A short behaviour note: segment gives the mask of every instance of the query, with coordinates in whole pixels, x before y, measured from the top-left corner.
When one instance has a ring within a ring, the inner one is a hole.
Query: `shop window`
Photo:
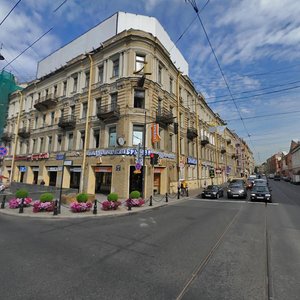
[[[144,126],[142,125],[134,125],[133,128],[133,134],[132,141],[132,145],[135,146],[139,144],[142,146],[144,145],[143,140],[143,134]]]
[[[109,141],[108,146],[111,147],[115,147],[116,145],[116,127],[114,126],[115,127],[110,127],[109,130]]]
[[[145,107],[145,91],[143,90],[135,89],[134,92],[134,108],[140,108],[144,109]]]

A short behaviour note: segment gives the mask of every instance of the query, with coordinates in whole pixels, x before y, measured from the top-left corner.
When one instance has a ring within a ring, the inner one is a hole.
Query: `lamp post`
[[[143,161],[142,178],[142,197],[146,198],[145,197],[145,166],[146,144],[146,124],[147,126],[146,119],[146,111],[145,109],[144,116],[144,120],[143,137]]]

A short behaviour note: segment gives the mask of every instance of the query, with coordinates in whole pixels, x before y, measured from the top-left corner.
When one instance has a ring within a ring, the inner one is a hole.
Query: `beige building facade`
[[[47,185],[69,187],[93,194],[116,192],[123,198],[127,197],[132,190],[144,191],[144,196],[148,197],[154,193],[162,194],[176,192],[181,179],[187,180],[190,189],[198,188],[212,183],[222,184],[230,177],[240,176],[237,154],[237,144],[241,143],[239,137],[227,128],[221,118],[208,107],[203,96],[197,92],[188,76],[182,74],[171,61],[169,53],[161,42],[150,33],[134,29],[126,30],[107,40],[98,48],[87,54],[79,55],[57,70],[31,83],[20,92],[15,93],[11,96],[8,116],[2,142],[9,150],[9,154],[3,160],[3,174],[15,181],[39,184],[43,179]],[[251,172],[251,165],[254,165],[252,153],[244,141],[243,168]],[[159,158],[155,165],[150,164],[151,153],[159,154]],[[215,178],[209,178],[209,171],[212,167],[215,171]]]

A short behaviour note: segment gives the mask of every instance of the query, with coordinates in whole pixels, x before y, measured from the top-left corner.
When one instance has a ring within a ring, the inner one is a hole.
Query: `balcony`
[[[221,152],[220,150],[221,154],[225,154],[226,153],[226,149],[223,147],[221,147]]]
[[[98,106],[97,111],[97,118],[105,123],[109,123],[114,122],[120,119],[120,106],[115,103],[110,103],[112,104]]]
[[[73,116],[65,116],[67,117],[62,117],[59,119],[58,126],[64,130],[71,130],[75,128],[76,126],[76,118]]]
[[[191,140],[192,140],[198,136],[197,131],[197,129],[195,128],[190,127],[188,128],[187,129],[187,138]]]
[[[30,137],[30,132],[28,128],[20,128],[18,132],[18,134],[21,138],[26,139]]]
[[[44,111],[55,107],[57,103],[57,97],[53,94],[49,94],[49,95],[42,97],[35,102],[34,106],[36,110],[40,111]]]
[[[231,139],[227,139],[226,141],[227,145],[230,145],[231,143]]]
[[[168,109],[158,109],[157,113],[156,114],[156,121],[161,127],[166,128],[168,127],[168,125],[172,124],[174,121],[172,112],[167,110]]]
[[[10,142],[12,140],[13,136],[13,134],[8,132],[3,132],[1,139],[3,142]]]
[[[203,146],[207,146],[205,145],[209,144],[209,138],[206,136],[202,136],[201,139],[201,145]]]

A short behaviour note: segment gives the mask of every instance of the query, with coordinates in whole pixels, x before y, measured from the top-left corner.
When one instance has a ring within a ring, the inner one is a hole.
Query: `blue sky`
[[[176,45],[189,63],[190,77],[198,91],[204,94],[212,109],[217,112],[228,123],[228,127],[236,132],[247,141],[253,152],[257,163],[262,163],[270,156],[279,151],[288,151],[292,139],[300,140],[300,102],[299,98],[300,86],[300,6],[297,0],[210,0],[200,14],[202,20],[225,75],[239,111],[244,119],[245,129],[239,117],[237,110],[230,96],[195,12],[190,4],[183,0],[41,0],[22,0],[0,27],[0,42],[2,46],[1,52],[7,61],[0,61],[1,69],[49,29],[54,28],[31,48],[5,69],[14,73],[20,82],[35,78],[37,62],[53,51],[67,43],[118,11],[128,12],[156,17],[175,43],[193,20],[195,20]],[[0,0],[0,22],[18,1],[14,0]],[[195,0],[199,9],[205,5],[207,0]]]

